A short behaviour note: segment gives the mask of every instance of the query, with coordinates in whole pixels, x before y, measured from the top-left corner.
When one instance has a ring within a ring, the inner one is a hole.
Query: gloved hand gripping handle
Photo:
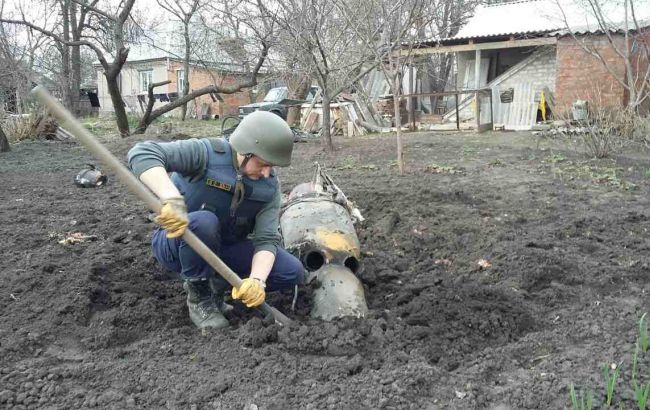
[[[119,179],[154,212],[159,213],[162,206],[160,200],[141,183],[119,160],[88,132],[78,120],[64,107],[50,95],[44,87],[37,85],[32,92],[66,128],[74,136],[93,154],[117,174]],[[193,233],[188,228],[183,235],[183,240],[195,251],[218,273],[233,287],[239,288],[242,281],[237,274],[233,271]],[[264,303],[258,307],[266,314],[272,314],[276,321],[281,324],[287,324],[292,321],[286,316],[266,303]]]

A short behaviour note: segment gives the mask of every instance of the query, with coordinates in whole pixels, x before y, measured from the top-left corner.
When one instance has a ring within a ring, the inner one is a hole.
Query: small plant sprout
[[[646,320],[648,316],[647,311],[641,317],[638,322],[639,335],[635,342],[631,366],[630,385],[618,383],[622,377],[622,370],[621,363],[602,363],[601,368],[602,376],[605,382],[606,396],[601,408],[612,408],[618,406],[620,410],[635,408],[639,410],[650,410],[650,382],[647,378],[647,372],[643,367],[646,363],[647,357],[643,356],[648,350],[648,326]],[[592,391],[585,389],[577,391],[574,385],[570,383],[569,390],[572,410],[586,410],[592,408],[593,400]],[[614,393],[617,382],[624,391],[619,393],[618,403],[614,403]]]
[[[635,395],[638,407],[639,410],[646,410],[647,405],[650,392],[650,381],[645,385],[638,385],[635,380],[633,382],[635,391]]]
[[[619,366],[615,363],[607,364],[606,362],[602,367],[603,378],[604,378],[606,385],[606,404],[609,408],[612,402],[614,390],[616,383],[621,371]]]
[[[566,160],[566,158],[560,154],[554,154],[548,158],[548,161],[551,163],[558,163],[562,162]]]
[[[639,346],[639,341],[637,341],[635,345],[635,349],[633,357],[632,366],[632,373],[631,378],[633,382],[634,383],[635,383],[638,360]]]
[[[570,397],[572,404],[572,410],[592,410],[592,396],[591,391],[587,391],[586,396],[585,396],[584,392],[580,392],[580,399],[579,401],[573,384],[570,384]]]
[[[645,320],[647,315],[647,312],[642,315],[642,316],[639,322],[639,340],[642,353],[646,353],[648,348],[648,328],[647,324]]]

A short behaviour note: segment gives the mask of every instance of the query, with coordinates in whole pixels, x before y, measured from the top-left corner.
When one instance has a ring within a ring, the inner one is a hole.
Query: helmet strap
[[[235,186],[235,191],[231,202],[230,211],[230,216],[234,217],[237,209],[243,201],[245,196],[245,188],[243,182],[243,175],[241,170],[244,168],[252,156],[252,154],[245,154],[244,159],[240,166],[238,159],[236,151],[231,146],[232,154],[232,162],[237,174]]]

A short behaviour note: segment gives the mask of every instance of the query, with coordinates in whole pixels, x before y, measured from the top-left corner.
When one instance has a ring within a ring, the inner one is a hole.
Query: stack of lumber
[[[366,130],[358,125],[357,122],[360,116],[354,103],[342,101],[344,102],[334,102],[330,104],[330,128],[333,135],[342,135],[348,137],[360,136],[366,134]],[[322,120],[322,104],[314,104],[312,108],[309,104],[305,104],[301,107],[303,120],[302,127],[303,130],[309,132],[317,132],[323,127]]]
[[[365,135],[369,131],[377,132],[377,130],[385,128],[386,124],[382,119],[381,113],[377,112],[368,98],[363,92],[358,92],[353,94],[348,94],[344,93],[337,97],[330,105],[330,128],[332,135],[342,135],[346,137],[352,137]],[[318,96],[310,103],[306,103],[301,106],[301,129],[307,132],[314,133],[320,132],[323,128],[322,111],[322,104],[316,104]],[[392,99],[387,99],[390,103],[392,108]]]

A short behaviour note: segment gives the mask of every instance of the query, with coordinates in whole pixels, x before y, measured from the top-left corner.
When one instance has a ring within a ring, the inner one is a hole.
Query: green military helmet
[[[241,155],[252,154],[271,164],[284,167],[290,165],[293,146],[293,132],[286,122],[280,117],[275,114],[264,111],[256,111],[246,116],[240,123],[231,135],[230,140],[231,145]]]

